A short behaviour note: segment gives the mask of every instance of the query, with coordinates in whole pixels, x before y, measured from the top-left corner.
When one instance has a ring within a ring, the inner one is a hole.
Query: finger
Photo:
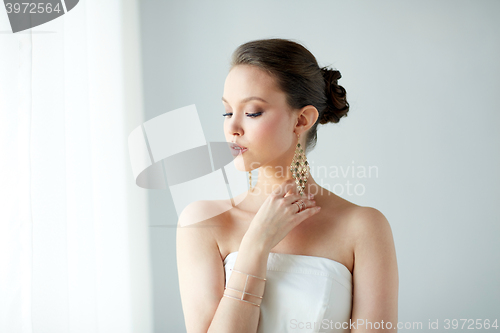
[[[315,200],[300,199],[296,201],[291,204],[299,208],[300,204],[300,200],[301,201],[304,203],[304,206],[303,210],[316,206],[316,204]],[[298,213],[298,208],[297,211]]]
[[[305,209],[311,208],[312,207],[316,207],[316,201],[313,199],[301,199],[306,205]]]
[[[290,188],[285,195],[285,198],[293,194],[292,190]]]
[[[299,200],[303,200],[305,203],[305,199],[299,194],[295,193],[291,193],[291,194],[285,197],[284,199],[287,204],[291,204]]]
[[[294,217],[300,221],[302,221],[311,216],[317,213],[321,210],[321,206],[313,206],[308,208],[307,208],[302,211],[295,214],[296,216]]]

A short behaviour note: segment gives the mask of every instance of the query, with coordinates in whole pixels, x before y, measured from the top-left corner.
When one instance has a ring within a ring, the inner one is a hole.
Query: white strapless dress
[[[327,258],[312,256],[276,253],[270,252],[267,267],[266,285],[260,309],[260,315],[257,333],[314,332],[318,333],[335,332],[350,332],[349,327],[352,305],[352,275],[348,268],[339,262]],[[231,274],[238,252],[231,252],[224,260],[224,264],[226,276],[225,281],[226,286]]]

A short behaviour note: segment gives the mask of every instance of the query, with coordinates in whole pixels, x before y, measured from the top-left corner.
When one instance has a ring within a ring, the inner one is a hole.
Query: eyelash
[[[254,118],[259,116],[263,113],[261,112],[256,112],[258,113],[247,114],[247,116],[251,117],[255,117]],[[222,115],[225,117],[233,114],[231,113],[226,113]]]

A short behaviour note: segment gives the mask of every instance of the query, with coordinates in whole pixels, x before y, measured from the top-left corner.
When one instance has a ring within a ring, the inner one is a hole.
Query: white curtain
[[[0,332],[10,333],[139,332],[152,332],[152,311],[146,190],[136,186],[128,157],[127,139],[129,132],[143,122],[142,109],[138,0],[84,0],[68,13],[52,21],[29,30],[12,34],[6,11],[0,8]]]

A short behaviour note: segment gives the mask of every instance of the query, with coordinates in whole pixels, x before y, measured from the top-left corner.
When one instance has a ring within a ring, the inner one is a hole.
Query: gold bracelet
[[[225,289],[227,289],[237,291],[241,293],[250,295],[255,297],[260,298],[261,298],[262,300],[263,296],[259,296],[251,293],[248,293],[248,292],[235,289],[229,287],[225,287]]]
[[[252,304],[256,306],[260,307],[260,304],[259,304],[245,300],[244,301],[243,296],[240,298],[229,295],[228,295],[224,293],[222,296],[224,296],[235,299],[239,301],[240,301]]]
[[[266,281],[266,278],[259,277],[254,275],[242,272],[237,270],[231,269],[232,271],[247,275],[245,282],[244,289],[243,291],[236,289],[228,287],[225,287],[225,291],[227,289],[237,291],[241,293],[241,298],[235,297],[224,293],[223,296],[224,296],[238,300],[249,303],[258,307],[260,307],[260,304],[248,301],[243,299],[245,294],[246,294],[262,299],[263,297],[264,296],[260,296],[250,293],[246,292],[246,288],[248,283],[248,280],[249,276],[250,276]]]
[[[231,298],[241,301],[249,303],[254,305],[258,307],[260,307],[260,304],[257,304],[253,302],[248,301],[232,296],[224,294],[222,295],[229,298]]]
[[[241,273],[247,275],[247,276],[251,276],[265,281],[267,279],[265,278],[264,278],[253,275],[246,273],[244,273],[240,271],[232,269],[229,269],[235,272]]]

